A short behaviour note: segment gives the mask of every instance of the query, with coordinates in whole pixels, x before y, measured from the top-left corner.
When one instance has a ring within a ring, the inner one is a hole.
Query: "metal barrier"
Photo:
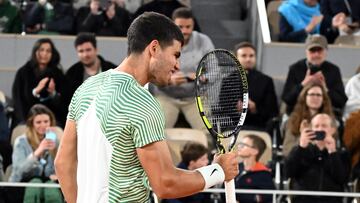
[[[284,190],[270,190],[248,189],[236,189],[235,192],[239,194],[268,194],[273,196],[273,203],[277,202],[276,201],[276,196],[279,195],[294,195],[315,196],[323,196],[344,197],[359,197],[360,199],[360,193],[340,192],[326,192],[316,191],[318,192],[310,191],[306,191]],[[4,182],[0,182],[0,187],[34,187],[55,188],[60,188],[59,184],[34,183],[22,183]],[[223,189],[208,189],[203,191],[203,192],[210,193],[223,193],[226,191]]]

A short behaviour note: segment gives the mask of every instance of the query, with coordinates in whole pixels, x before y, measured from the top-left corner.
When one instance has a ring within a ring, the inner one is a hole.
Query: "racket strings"
[[[198,90],[200,96],[203,104],[204,113],[212,125],[214,130],[218,133],[222,133],[226,137],[231,136],[232,132],[227,130],[234,130],[237,126],[243,109],[242,100],[243,91],[242,90],[242,79],[239,72],[238,64],[229,55],[216,52],[209,54],[202,63],[203,69],[200,76],[200,82],[203,82]]]

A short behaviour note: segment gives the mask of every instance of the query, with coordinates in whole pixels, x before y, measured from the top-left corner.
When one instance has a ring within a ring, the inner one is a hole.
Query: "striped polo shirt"
[[[136,149],[151,143],[165,139],[164,132],[165,120],[159,104],[148,91],[141,86],[132,76],[126,73],[114,70],[109,70],[89,78],[80,86],[74,94],[69,109],[68,119],[76,121],[77,137],[77,156],[78,160],[77,175],[78,193],[77,202],[81,203],[85,202],[89,203],[108,202],[114,203],[125,202],[149,202],[149,190],[150,188],[148,178],[137,156]]]

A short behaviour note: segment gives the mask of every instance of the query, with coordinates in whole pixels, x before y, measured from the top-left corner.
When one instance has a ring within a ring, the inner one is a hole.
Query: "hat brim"
[[[322,45],[317,43],[315,43],[307,46],[307,50],[317,47],[319,47],[323,49],[325,49],[327,48]]]

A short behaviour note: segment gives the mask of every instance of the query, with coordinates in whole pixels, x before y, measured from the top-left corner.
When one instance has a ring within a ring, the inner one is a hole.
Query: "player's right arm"
[[[196,170],[194,171],[189,171],[176,168],[173,164],[166,140],[152,143],[140,148],[137,148],[137,153],[142,166],[148,176],[152,189],[158,197],[163,199],[184,197],[202,191],[205,187],[205,185],[209,186],[218,175],[219,170],[212,174],[213,170],[212,166],[205,168],[210,170],[208,177]],[[216,161],[224,172],[226,181],[231,180],[238,174],[238,163],[236,157],[236,153],[227,153],[229,154],[217,156]]]
[[[55,166],[56,174],[58,178],[61,188],[65,198],[66,202],[71,203],[76,203],[77,193],[77,183],[76,179],[77,169],[77,142],[76,125],[75,121],[71,120],[67,120],[63,135],[60,144],[55,161]]]

